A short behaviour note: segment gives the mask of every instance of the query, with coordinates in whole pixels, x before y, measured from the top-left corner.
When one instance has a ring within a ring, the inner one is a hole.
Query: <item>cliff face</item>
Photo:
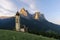
[[[40,15],[40,12],[35,12],[34,17],[34,19],[39,19]]]
[[[39,12],[35,12],[34,17],[33,15],[34,19],[39,20],[45,19],[44,14],[42,14]]]
[[[27,13],[25,9],[23,7],[20,11],[20,14],[24,15],[22,16],[27,16]]]

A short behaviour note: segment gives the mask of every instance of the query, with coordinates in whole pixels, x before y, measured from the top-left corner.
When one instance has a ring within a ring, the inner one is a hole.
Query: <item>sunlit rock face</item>
[[[45,19],[44,14],[42,14],[39,12],[35,12],[34,17],[33,15],[34,19],[38,20],[42,20]]]
[[[40,12],[35,12],[34,17],[34,19],[39,19],[40,15]]]
[[[27,13],[25,9],[23,7],[20,11],[20,15],[21,14],[25,16],[27,16]]]

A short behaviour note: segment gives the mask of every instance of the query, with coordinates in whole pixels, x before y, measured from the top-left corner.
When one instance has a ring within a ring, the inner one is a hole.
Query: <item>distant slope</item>
[[[0,29],[6,29],[10,30],[14,28],[15,28],[15,18],[13,17],[8,18],[0,19]]]
[[[26,25],[29,29],[29,31],[38,33],[41,32],[45,32],[51,30],[60,34],[60,25],[57,25],[52,23],[41,17],[39,18],[41,19],[35,20],[34,18],[26,19],[26,18],[21,16],[21,21],[20,19],[21,23],[21,24]]]
[[[7,30],[0,30],[0,40],[55,40],[57,39],[49,38],[45,37],[32,34],[20,32],[11,31]]]

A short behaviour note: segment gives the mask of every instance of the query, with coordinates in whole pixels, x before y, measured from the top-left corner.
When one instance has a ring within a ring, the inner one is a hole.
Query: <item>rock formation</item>
[[[20,11],[20,15],[21,14],[25,16],[27,16],[27,13],[25,9],[23,7]]]
[[[39,19],[40,15],[40,12],[35,12],[34,17],[34,19]]]

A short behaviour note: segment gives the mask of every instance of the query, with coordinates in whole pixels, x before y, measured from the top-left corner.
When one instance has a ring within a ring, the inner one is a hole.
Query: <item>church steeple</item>
[[[16,16],[19,16],[20,15],[18,11],[17,10]]]
[[[17,12],[15,16],[15,23],[16,25],[15,24],[16,31],[20,31],[20,15],[18,11]]]

